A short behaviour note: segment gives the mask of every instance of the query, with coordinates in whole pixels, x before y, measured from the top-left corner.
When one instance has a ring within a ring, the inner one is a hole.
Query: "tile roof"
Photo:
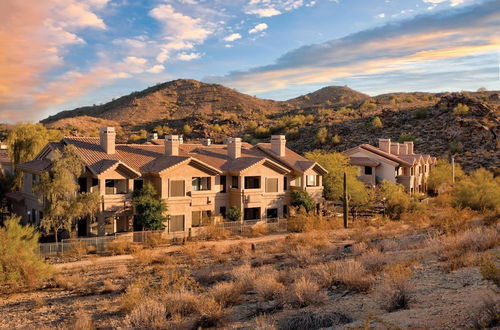
[[[368,157],[350,157],[350,162],[352,165],[367,166],[376,167],[380,165],[380,162]]]
[[[35,159],[35,160],[18,165],[17,168],[24,170],[30,171],[39,172],[45,171],[50,168],[52,162],[48,159]]]
[[[404,166],[411,166],[422,161],[425,162],[430,162],[432,163],[436,161],[436,158],[431,156],[427,154],[397,154],[389,153],[371,145],[367,144],[362,144],[357,147],[352,148],[343,152],[345,154],[350,154],[350,152],[354,151],[360,148],[376,154],[385,158],[392,161]],[[361,162],[361,160],[352,160],[358,158],[366,158],[364,157],[351,157],[351,163],[358,165],[364,165],[362,164],[358,164],[352,163],[358,161]],[[370,164],[365,166],[371,166]]]
[[[285,157],[281,157],[277,155],[272,151],[271,147],[271,143],[257,143],[257,148],[263,151],[267,155],[265,156],[270,156],[274,160],[276,160],[281,163],[299,172],[303,172],[313,167],[316,163],[296,153],[290,149],[286,147]]]

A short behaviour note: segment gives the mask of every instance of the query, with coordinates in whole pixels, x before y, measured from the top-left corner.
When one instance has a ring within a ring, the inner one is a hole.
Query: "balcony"
[[[123,212],[128,210],[132,211],[132,196],[129,192],[128,194],[124,194],[106,195],[102,196],[102,211],[107,212]]]

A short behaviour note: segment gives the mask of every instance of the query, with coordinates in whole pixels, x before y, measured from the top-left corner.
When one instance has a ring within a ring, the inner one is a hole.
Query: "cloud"
[[[460,60],[461,66],[467,66],[469,59],[486,54],[494,54],[500,50],[500,37],[492,31],[500,31],[500,4],[497,0],[430,15],[421,16],[373,29],[367,30],[323,43],[301,47],[283,55],[273,64],[252,69],[248,71],[236,71],[221,77],[206,77],[205,80],[226,84],[250,94],[271,92],[298,86],[317,84],[325,84],[341,79],[357,79],[370,80],[373,75],[395,72],[402,72],[417,67],[424,71],[435,63],[446,66],[448,60]],[[456,70],[457,64],[447,66],[449,71]],[[405,79],[411,80],[410,74]],[[494,78],[496,70],[491,74]],[[376,81],[371,82],[376,85]]]
[[[162,65],[155,65],[153,66],[147,70],[148,72],[153,73],[158,73],[164,71],[165,67]]]
[[[311,7],[317,4],[315,0],[307,2],[303,0],[250,0],[245,7],[245,13],[251,15],[255,15],[259,17],[270,17],[279,15],[289,11],[295,10],[300,8],[304,6]]]
[[[261,23],[259,24],[258,24],[253,28],[248,31],[248,33],[252,34],[260,32],[266,30],[268,27],[269,26],[265,23]]]
[[[272,7],[269,7],[265,8],[261,8],[251,9],[245,12],[248,14],[252,14],[255,15],[259,17],[270,17],[278,15],[282,14],[281,13],[280,11]]]
[[[459,5],[463,3],[475,1],[476,0],[423,0],[424,3],[431,3],[434,5],[440,4],[441,3],[445,3],[449,2],[452,7]]]
[[[200,55],[202,54],[193,52],[191,53],[182,53],[178,54],[177,59],[181,60],[182,61],[190,61],[196,59],[198,59],[202,56]]]
[[[380,13],[382,14],[378,14],[377,17],[380,18],[384,18],[385,17],[385,13]]]
[[[243,37],[238,33],[234,33],[230,35],[229,35],[224,38],[224,41],[229,42],[236,41],[234,40],[240,39]]]
[[[53,70],[59,69],[65,65],[64,57],[70,46],[85,44],[85,40],[78,33],[83,29],[104,30],[106,26],[102,18],[98,15],[98,11],[106,6],[107,1],[101,0],[22,0],[1,0],[0,6],[0,121],[11,120],[17,112],[17,118],[27,118],[27,114],[37,112],[40,108],[35,102],[36,94],[47,85],[47,73]]]

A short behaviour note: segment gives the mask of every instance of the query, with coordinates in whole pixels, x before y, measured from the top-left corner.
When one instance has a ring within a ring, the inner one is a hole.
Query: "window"
[[[211,178],[209,177],[193,177],[192,180],[192,190],[195,191],[203,191],[210,190],[211,188]]]
[[[364,174],[367,175],[372,175],[372,167],[370,166],[365,166],[364,169]]]
[[[283,190],[285,190],[285,192],[288,188],[288,179],[285,175],[284,177],[283,184]]]
[[[137,179],[133,181],[134,186],[133,184],[133,189],[137,191],[138,190],[142,190],[144,183],[143,179]]]
[[[297,187],[301,187],[302,185],[302,177],[296,177],[294,181],[295,183],[295,185],[293,186]]]
[[[266,217],[269,219],[273,219],[278,218],[278,209],[276,208],[271,208],[266,210]]]
[[[231,188],[236,188],[236,190],[239,186],[238,181],[239,181],[239,177],[237,176],[232,176]]]
[[[306,178],[306,185],[309,186],[317,186],[318,184],[318,176],[314,175],[307,175]]]
[[[260,219],[260,207],[255,207],[257,208],[245,208],[244,211],[244,220],[255,220]]]
[[[246,176],[244,180],[244,185],[245,189],[259,189],[260,187],[260,177],[256,176]]]
[[[220,207],[219,211],[220,215],[224,218],[226,218],[226,208],[227,207],[224,206]]]
[[[85,177],[81,178],[79,178],[78,181],[79,189],[79,193],[82,193],[87,192],[87,178]]]
[[[171,181],[170,182],[170,197],[184,197],[185,195],[185,181],[183,180],[173,180]]]
[[[411,175],[413,176],[414,174],[414,169],[412,166],[410,174]]]
[[[99,183],[98,179],[94,178],[92,178],[92,183],[91,192],[98,191],[99,191]]]
[[[278,192],[278,178],[266,178],[266,192]]]
[[[192,227],[198,227],[203,226],[209,223],[211,216],[211,212],[212,211],[209,210],[205,211],[192,211]]]
[[[113,180],[105,180],[105,194],[108,195],[115,194],[115,185],[114,187],[115,181]]]
[[[185,229],[185,222],[184,215],[174,215],[170,216],[170,232],[175,232],[184,231]]]
[[[227,191],[226,188],[226,176],[220,176],[220,182],[221,188],[221,192],[224,193]]]

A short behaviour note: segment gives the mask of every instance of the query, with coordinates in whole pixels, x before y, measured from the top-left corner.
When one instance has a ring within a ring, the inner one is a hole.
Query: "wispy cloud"
[[[268,26],[266,23],[262,23],[255,25],[255,26],[247,32],[250,34],[252,34],[264,31],[265,30],[269,27]]]
[[[311,84],[326,84],[339,79],[355,79],[361,77],[366,80],[375,75],[393,72],[404,72],[416,67],[425,72],[427,64],[439,62],[446,67],[446,60],[461,59],[466,64],[469,57],[484,54],[494,54],[500,50],[500,36],[493,31],[500,31],[500,4],[497,0],[431,15],[422,16],[377,28],[364,31],[320,44],[305,46],[287,53],[278,59],[275,64],[255,68],[248,71],[236,71],[222,77],[207,77],[206,80],[227,84],[247,93],[262,93]],[[400,76],[401,81],[412,79],[410,73],[406,76]],[[449,65],[449,71],[455,70],[453,65]],[[377,82],[371,81],[375,87]]]
[[[241,34],[237,33],[233,33],[229,35],[224,38],[224,41],[229,42],[236,41],[234,40],[240,39],[242,38]]]

